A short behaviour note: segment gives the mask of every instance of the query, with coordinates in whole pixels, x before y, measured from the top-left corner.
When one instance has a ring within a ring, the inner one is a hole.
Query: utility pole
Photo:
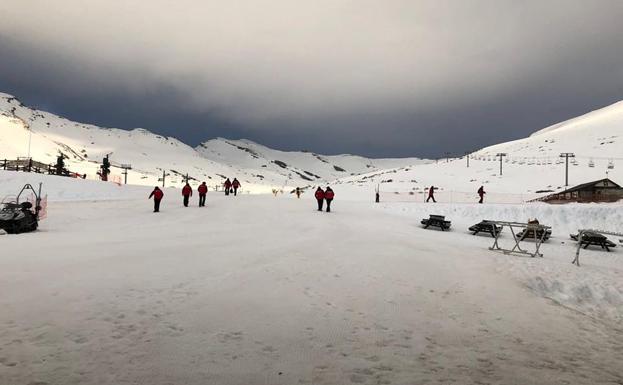
[[[572,153],[561,153],[560,156],[562,158],[564,157],[566,161],[565,172],[565,186],[568,186],[568,178],[569,162],[569,158],[574,158],[576,154]]]
[[[465,152],[464,155],[466,156],[467,164],[467,168],[469,168],[470,153],[469,152]]]
[[[28,158],[31,158],[31,150],[32,134],[32,130],[29,126],[29,134],[28,151]]]
[[[447,164],[449,162],[449,158],[450,154],[449,152],[445,152],[446,160]]]
[[[500,176],[502,176],[503,175],[502,170],[503,161],[503,157],[507,156],[507,153],[499,153],[495,155],[498,157],[499,157],[500,165]]]
[[[132,166],[129,164],[121,164],[121,166],[120,166],[124,171],[123,170],[124,180],[124,184],[128,185],[127,184],[127,182],[128,170],[132,169]]]

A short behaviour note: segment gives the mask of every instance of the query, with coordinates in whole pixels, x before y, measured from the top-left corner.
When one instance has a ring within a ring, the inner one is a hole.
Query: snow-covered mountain
[[[318,180],[334,180],[350,176],[401,166],[429,163],[430,161],[414,158],[380,159],[373,159],[352,155],[340,155],[330,156],[320,155],[312,152],[282,151],[272,149],[248,140],[230,140],[218,138],[202,143],[196,150],[205,157],[219,163],[228,164],[234,164],[245,169],[264,170],[279,174],[286,178],[290,176],[295,176],[311,183]]]
[[[608,177],[618,183],[623,185],[623,101],[540,130],[526,138],[487,147],[472,153],[469,160],[469,169],[466,157],[450,159],[413,167],[400,167],[343,179],[339,182],[346,186],[367,187],[368,192],[380,185],[380,190],[398,195],[407,193],[422,195],[428,186],[435,185],[447,200],[472,200],[479,186],[483,185],[490,195],[504,194],[500,201],[512,201],[508,194],[517,194],[517,202],[541,191],[558,191],[565,187],[565,159],[560,157],[561,153],[574,153],[576,158],[570,158],[569,173],[569,185],[575,185]],[[502,176],[500,170],[499,153],[505,153],[502,163]],[[385,194],[386,199],[392,195]]]
[[[572,185],[608,177],[623,184],[623,101],[538,131],[526,138],[484,148],[471,154],[468,168],[466,158],[443,159],[438,162],[424,161],[416,158],[394,159],[372,159],[351,155],[326,156],[310,152],[290,152],[274,150],[247,140],[212,139],[194,149],[174,138],[160,136],[143,129],[127,130],[105,128],[73,122],[50,113],[28,108],[10,95],[0,93],[0,159],[26,156],[31,132],[31,153],[34,160],[52,164],[60,151],[68,157],[67,168],[95,179],[102,158],[110,153],[114,175],[119,179],[121,163],[133,165],[127,180],[130,184],[156,185],[164,170],[168,175],[167,186],[179,186],[182,182],[182,176],[187,173],[194,179],[191,184],[204,180],[212,187],[219,186],[226,177],[238,177],[247,191],[266,192],[275,187],[311,186],[330,182],[339,184],[349,194],[368,194],[376,188],[399,196],[420,194],[431,185],[437,186],[442,197],[451,200],[470,200],[478,186],[484,185],[490,199],[496,194],[506,194],[502,201],[514,201],[507,196],[514,193],[519,201],[543,191],[555,191],[564,187],[565,162],[559,155],[564,152],[573,152],[568,177]],[[497,153],[505,153],[502,176]]]
[[[389,165],[394,166],[422,162],[416,159],[373,160],[351,155],[328,156],[298,152],[284,152],[272,150],[248,141],[231,141],[224,139],[216,139],[206,142],[197,150],[174,138],[160,136],[143,129],[126,130],[106,128],[74,122],[52,114],[27,107],[16,98],[7,94],[0,94],[0,158],[14,159],[27,156],[30,141],[30,152],[33,159],[45,163],[54,163],[59,152],[67,156],[66,164],[68,169],[94,179],[104,156],[109,153],[113,166],[112,175],[119,178],[122,171],[120,164],[131,164],[133,168],[128,174],[128,184],[156,185],[164,172],[168,173],[167,186],[178,186],[187,172],[194,179],[191,184],[205,180],[211,188],[221,184],[226,177],[238,177],[246,191],[267,191],[276,186],[303,186],[315,182],[324,183],[340,177],[353,175],[372,170],[378,170]]]

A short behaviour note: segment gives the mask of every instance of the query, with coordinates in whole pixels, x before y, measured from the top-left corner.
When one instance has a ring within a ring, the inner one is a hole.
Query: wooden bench
[[[488,220],[484,220],[474,225],[469,228],[469,231],[473,232],[474,236],[480,232],[485,232],[491,234],[492,237],[495,237],[498,232],[499,234],[502,230],[502,227],[495,224]]]
[[[449,221],[445,220],[445,216],[437,215],[430,215],[429,218],[422,219],[420,224],[424,225],[425,230],[426,229],[430,226],[433,226],[438,227],[443,231],[450,229],[451,225],[451,221]]]
[[[591,245],[599,246],[609,252],[611,248],[616,247],[616,244],[603,235],[598,233],[588,231],[582,233],[582,240],[579,239],[579,234],[570,234],[570,238],[580,243],[580,247],[584,246],[584,249]]]

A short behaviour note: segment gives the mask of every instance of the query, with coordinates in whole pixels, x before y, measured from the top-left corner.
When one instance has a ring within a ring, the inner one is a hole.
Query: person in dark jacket
[[[234,195],[235,196],[237,195],[237,191],[241,186],[240,182],[236,179],[238,178],[234,178],[231,185],[233,189]]]
[[[199,207],[204,207],[205,205],[206,199],[206,195],[208,191],[208,186],[207,188],[206,182],[202,182],[202,184],[198,187],[199,199]]]
[[[323,189],[320,187],[318,187],[315,193],[315,197],[317,200],[318,207],[318,211],[322,211],[325,197],[325,193]]]
[[[230,192],[231,186],[232,188],[232,183],[228,177],[224,183],[225,191],[225,195],[228,196]]]
[[[331,210],[331,203],[334,198],[334,193],[332,189],[328,186],[327,186],[324,193],[326,202],[327,203],[326,212],[330,212]]]
[[[182,190],[183,199],[183,203],[185,207],[188,207],[190,197],[192,196],[192,189],[188,182],[185,185]]]
[[[435,204],[436,202],[436,201],[434,197],[434,190],[437,189],[433,186],[430,186],[428,194],[428,197],[426,201],[427,202],[432,199]]]
[[[159,212],[160,204],[162,199],[164,195],[163,191],[158,188],[160,187],[155,187],[155,189],[150,194],[148,199],[151,199],[153,196],[154,204],[154,212]]]
[[[479,203],[480,204],[482,204],[484,199],[484,196],[486,193],[483,186],[479,186],[481,187],[478,190],[478,194],[480,198]]]

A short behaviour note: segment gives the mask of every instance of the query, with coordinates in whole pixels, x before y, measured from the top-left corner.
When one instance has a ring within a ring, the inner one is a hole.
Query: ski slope
[[[579,224],[605,223],[614,227],[623,223],[622,210],[617,205],[435,205],[434,209],[454,220],[451,233],[422,229],[418,221],[434,206],[421,203],[374,203],[351,200],[338,186],[332,214],[317,212],[311,195],[296,200],[292,195],[242,195],[234,198],[210,191],[206,208],[182,207],[179,189],[166,189],[161,214],[152,214],[147,188],[12,172],[0,172],[0,191],[5,192],[25,182],[42,181],[50,198],[47,218],[36,233],[0,236],[0,348],[0,377],[5,384],[89,385],[150,384],[395,384],[436,383],[589,384],[622,382],[620,351],[623,339],[619,326],[623,319],[622,252],[583,251],[583,267],[570,264],[575,249],[565,234]],[[554,236],[542,249],[546,257],[537,259],[509,256],[489,251],[492,238],[470,236],[465,228],[482,215],[519,219],[530,214],[554,226]]]
[[[289,187],[334,180],[339,177],[387,167],[422,162],[417,159],[373,160],[350,155],[327,157],[316,154],[277,151],[246,141],[231,141],[221,138],[210,141],[199,147],[199,151],[174,138],[157,135],[143,129],[126,130],[105,128],[74,122],[52,114],[27,107],[13,96],[0,93],[0,158],[14,159],[27,156],[30,142],[30,153],[35,160],[45,163],[55,163],[60,152],[67,155],[67,169],[95,179],[103,157],[109,154],[113,166],[112,175],[121,179],[121,164],[131,164],[133,168],[128,174],[128,184],[157,186],[164,172],[168,173],[168,185],[179,187],[183,182],[184,175],[189,174],[193,186],[205,181],[213,189],[222,184],[226,178],[239,178],[246,192],[263,193],[269,192],[274,188]],[[249,153],[231,145],[237,142],[267,157],[248,162]],[[276,164],[286,161],[282,168]]]
[[[383,198],[391,200],[409,200],[422,201],[429,186],[433,185],[439,188],[437,197],[443,202],[474,202],[478,199],[476,192],[482,184],[488,193],[486,199],[499,203],[518,203],[541,196],[547,192],[563,190],[565,186],[565,161],[559,154],[570,152],[575,154],[569,165],[569,185],[572,186],[608,177],[623,186],[623,101],[604,108],[539,131],[527,138],[487,147],[470,154],[469,168],[466,157],[441,159],[437,162],[407,167],[398,167],[341,179],[337,182],[354,195],[363,192],[368,199],[372,199],[377,185],[381,191]],[[504,153],[501,175],[498,153]]]

